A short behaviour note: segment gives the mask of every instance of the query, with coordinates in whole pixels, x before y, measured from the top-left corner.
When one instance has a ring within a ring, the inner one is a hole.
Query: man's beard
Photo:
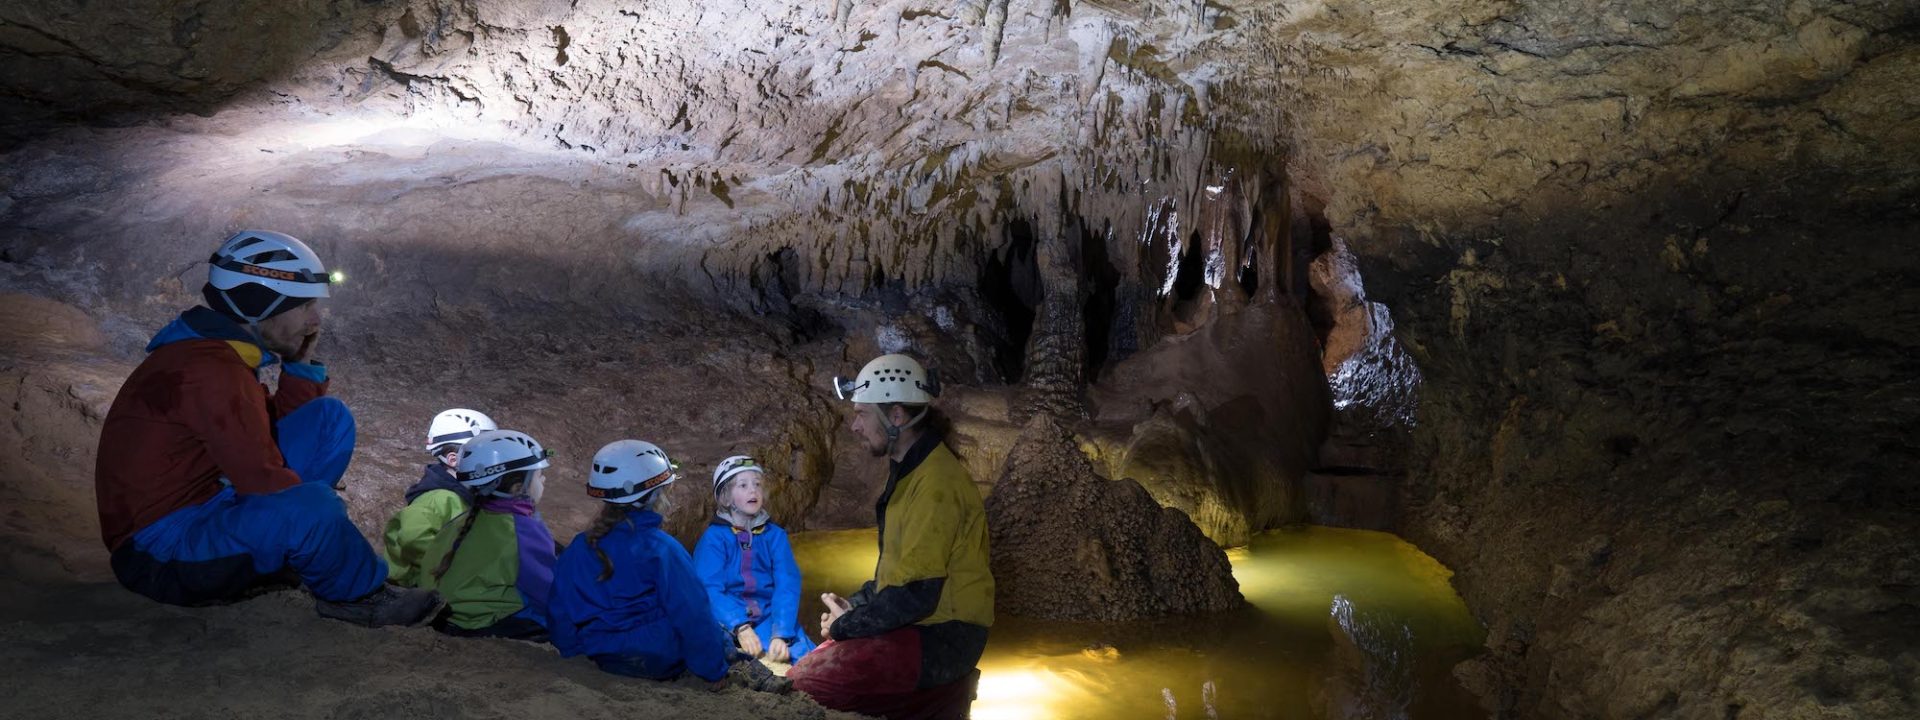
[[[879,446],[869,446],[869,450],[872,457],[888,457],[890,448],[888,444],[883,444]]]

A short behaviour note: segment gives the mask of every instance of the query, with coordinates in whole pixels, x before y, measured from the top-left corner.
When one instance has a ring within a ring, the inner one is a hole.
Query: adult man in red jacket
[[[395,590],[385,586],[386,566],[350,521],[336,489],[350,460],[354,442],[354,420],[344,404],[329,396],[326,368],[312,358],[322,323],[317,300],[328,296],[329,275],[315,253],[297,238],[268,231],[244,231],[230,238],[210,259],[209,281],[202,291],[208,306],[189,309],[160,331],[147,347],[148,355],[121,388],[104,423],[96,464],[96,493],[103,535],[117,579],[127,588],[165,604],[195,605],[233,601],[261,582],[292,573],[315,594],[320,615],[368,625],[408,624],[420,621],[438,605],[432,592]],[[285,356],[277,391],[270,396],[257,377],[261,369],[278,361]]]

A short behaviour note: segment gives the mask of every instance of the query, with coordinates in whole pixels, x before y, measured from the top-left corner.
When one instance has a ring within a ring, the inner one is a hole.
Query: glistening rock
[[[1109,480],[1098,475],[1067,434],[1045,416],[1036,416],[1025,426],[1024,437],[1011,451],[1003,474],[986,503],[998,611],[1019,616],[1066,620],[1111,621],[1230,610],[1244,602],[1225,554],[1180,511],[1161,507],[1133,480]]]

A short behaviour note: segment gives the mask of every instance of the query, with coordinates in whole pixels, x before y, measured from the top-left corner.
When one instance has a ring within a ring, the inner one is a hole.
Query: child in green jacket
[[[534,511],[543,487],[542,470],[549,466],[548,452],[532,438],[516,431],[483,432],[462,448],[457,477],[475,496],[476,504],[441,531],[427,551],[422,567],[429,568],[420,586],[440,591],[449,612],[435,627],[457,636],[508,637],[541,642],[549,638],[545,625],[557,551],[551,533]]]

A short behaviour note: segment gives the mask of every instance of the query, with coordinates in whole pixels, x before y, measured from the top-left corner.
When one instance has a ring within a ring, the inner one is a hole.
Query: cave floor
[[[672,718],[747,717],[791,720],[859,717],[826,711],[802,696],[777,697],[733,688],[721,693],[660,683],[635,681],[602,673],[583,660],[562,660],[550,647],[514,641],[455,639],[426,628],[365,629],[318,618],[305,591],[281,591],[227,606],[188,609],[158,605],[109,583],[19,585],[9,580],[0,589],[0,670],[8,679],[7,717],[170,718],[312,717],[342,720],[362,718]]]

